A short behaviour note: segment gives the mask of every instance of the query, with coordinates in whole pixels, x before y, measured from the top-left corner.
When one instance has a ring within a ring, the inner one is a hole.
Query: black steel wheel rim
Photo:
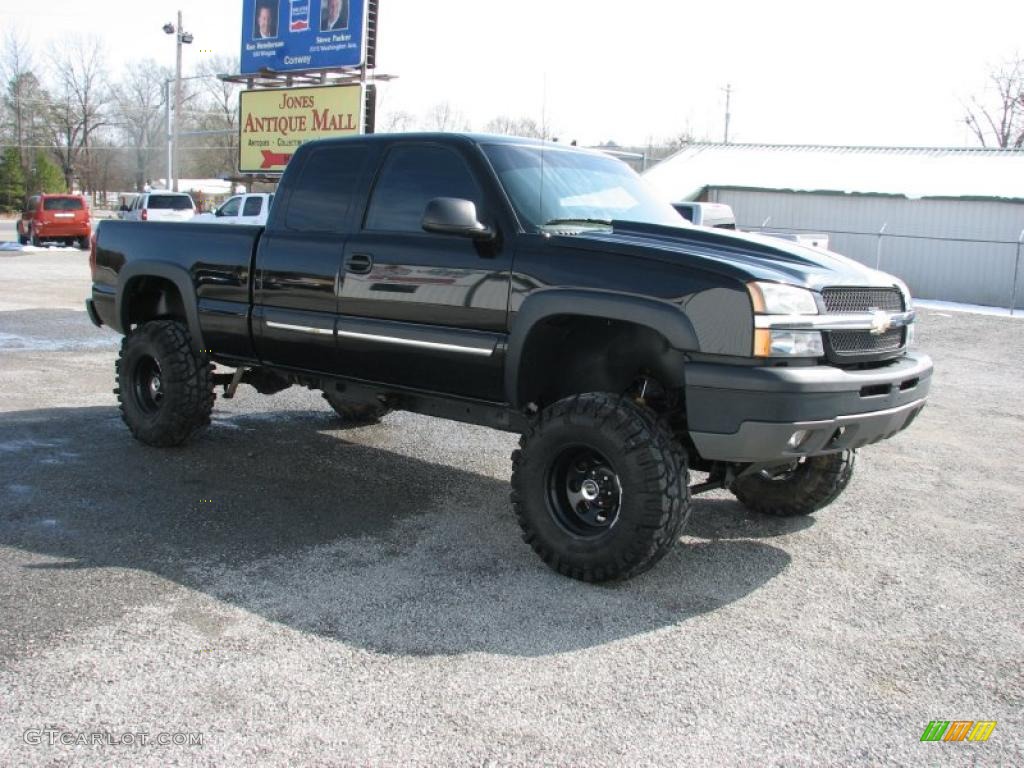
[[[623,496],[621,482],[611,462],[596,450],[583,446],[571,446],[562,450],[551,464],[547,479],[547,496],[549,512],[556,523],[570,534],[585,538],[596,538],[607,532],[618,520]]]
[[[163,382],[159,364],[152,356],[143,356],[135,364],[133,376],[133,390],[136,402],[143,412],[153,414],[160,410],[164,397]]]

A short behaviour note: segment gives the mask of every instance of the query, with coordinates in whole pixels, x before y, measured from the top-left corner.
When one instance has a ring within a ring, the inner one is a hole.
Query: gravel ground
[[[725,492],[700,497],[681,543],[653,571],[625,584],[595,588],[551,573],[519,539],[507,498],[513,436],[407,414],[392,414],[381,426],[343,431],[317,394],[295,389],[267,398],[245,390],[233,401],[218,400],[213,428],[186,449],[161,451],[136,445],[120,422],[111,389],[117,337],[91,326],[80,306],[89,281],[84,253],[1,251],[0,273],[0,765],[646,765],[1024,765],[1024,643],[1022,639],[1022,476],[1017,463],[1024,423],[1024,323],[1016,319],[925,310],[918,339],[938,366],[931,403],[908,433],[862,452],[849,492],[815,518],[789,521],[748,514]],[[935,719],[999,721],[987,743],[920,743],[925,724]],[[141,733],[202,733],[202,745],[65,744],[97,732],[125,742]]]

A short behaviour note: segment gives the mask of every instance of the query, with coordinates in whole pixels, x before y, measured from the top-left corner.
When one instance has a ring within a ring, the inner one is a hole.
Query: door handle
[[[357,274],[367,274],[372,270],[373,262],[372,256],[368,254],[354,254],[348,259],[347,266],[347,271]]]

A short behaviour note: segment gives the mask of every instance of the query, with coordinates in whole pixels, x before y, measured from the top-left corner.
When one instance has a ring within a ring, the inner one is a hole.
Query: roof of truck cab
[[[507,135],[466,132],[411,132],[409,133],[380,133],[323,139],[305,143],[301,146],[354,142],[382,142],[389,143],[399,141],[427,141],[445,143],[458,143],[491,144],[496,143],[522,145],[530,145],[586,150],[582,148],[540,139]]]

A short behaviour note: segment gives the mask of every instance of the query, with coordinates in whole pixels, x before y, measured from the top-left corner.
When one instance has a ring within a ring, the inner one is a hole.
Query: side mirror
[[[213,214],[217,217],[223,217],[224,213],[222,212],[222,208],[217,208]]]
[[[475,204],[471,201],[458,198],[439,197],[431,200],[427,205],[421,223],[423,229],[429,232],[466,237],[478,240],[489,240],[494,238],[495,234],[493,230],[478,220]]]

